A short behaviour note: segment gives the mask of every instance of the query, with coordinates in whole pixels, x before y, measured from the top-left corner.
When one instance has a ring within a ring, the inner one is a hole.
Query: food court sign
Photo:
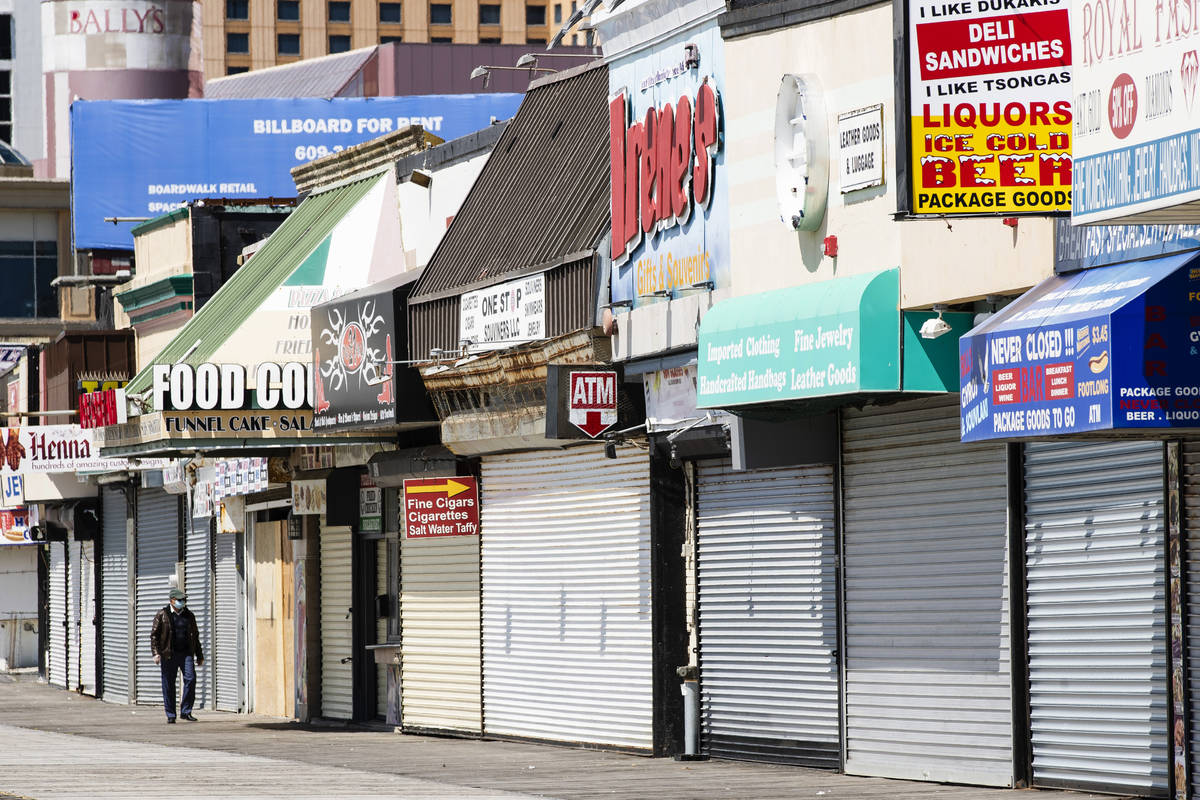
[[[911,210],[914,214],[1001,214],[1058,212],[1071,210],[1072,166],[1072,45],[1070,35],[1070,13],[1066,0],[909,0],[909,67]]]
[[[1153,0],[1127,0],[1118,5],[1102,0],[1075,0],[1071,3],[1073,47],[1075,54],[1074,88],[1076,113],[1074,152],[1076,162],[1073,221],[1088,223],[1119,219],[1131,222],[1195,221],[1194,213],[1182,217],[1162,216],[1164,210],[1200,199],[1200,110],[1197,106],[1197,84],[1200,79],[1200,20],[1194,4]]]

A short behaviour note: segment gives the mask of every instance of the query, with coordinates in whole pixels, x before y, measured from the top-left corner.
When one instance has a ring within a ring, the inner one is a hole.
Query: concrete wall
[[[728,174],[731,204],[733,294],[740,295],[900,266],[902,307],[917,308],[1021,291],[1052,273],[1052,224],[1048,220],[1022,219],[1015,230],[998,219],[893,221],[897,206],[894,93],[896,77],[892,58],[892,5],[885,4],[826,20],[726,41],[726,61],[741,68],[727,70],[724,101]],[[796,232],[780,220],[775,197],[774,131],[776,100],[782,77],[788,74],[815,75],[824,93],[831,165],[827,212],[818,230]],[[876,104],[883,104],[885,148],[884,185],[843,194],[837,180],[837,115]],[[824,238],[837,235],[839,251],[837,259],[822,255]]]

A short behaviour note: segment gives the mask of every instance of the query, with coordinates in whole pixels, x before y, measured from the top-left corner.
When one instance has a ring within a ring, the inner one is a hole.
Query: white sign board
[[[459,342],[469,342],[468,351],[504,349],[519,344],[545,338],[545,274],[534,275],[463,294],[460,299],[460,321]]]
[[[84,429],[77,425],[48,425],[4,428],[1,435],[5,460],[0,470],[0,479],[12,473],[58,473],[88,471],[115,471],[131,469],[130,462],[122,458],[101,458],[97,429]]]
[[[1200,79],[1200,39],[1194,17],[1184,13],[1184,6],[1152,0],[1127,0],[1109,14],[1093,1],[1072,0],[1072,46],[1074,54],[1073,223],[1089,223],[1133,217],[1132,222],[1172,222],[1174,218],[1140,218],[1136,215],[1200,200],[1200,172],[1195,161],[1200,147],[1200,105],[1197,101],[1197,84]]]
[[[6,473],[0,477],[0,508],[11,509],[24,506],[24,478],[22,474],[16,473]]]
[[[837,131],[839,180],[842,193],[884,184],[883,166],[884,154],[883,105],[876,105],[839,115]]]

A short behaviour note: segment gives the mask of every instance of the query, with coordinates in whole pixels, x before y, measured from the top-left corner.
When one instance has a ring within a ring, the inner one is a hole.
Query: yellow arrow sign
[[[467,491],[471,488],[470,486],[448,478],[444,484],[437,484],[405,487],[405,492],[410,494],[431,493],[443,493],[449,498]]]

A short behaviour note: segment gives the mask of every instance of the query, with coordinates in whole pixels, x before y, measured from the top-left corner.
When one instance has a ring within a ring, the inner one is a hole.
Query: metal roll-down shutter
[[[322,524],[320,535],[320,575],[322,672],[321,683],[321,716],[330,719],[351,719],[353,715],[353,664],[351,660],[353,653],[352,529],[348,527],[327,527]]]
[[[728,460],[699,461],[697,496],[697,552],[702,748],[713,757],[774,761],[829,768],[840,767],[839,704],[837,652],[837,577],[833,467],[828,465],[735,473]]]
[[[137,550],[136,673],[137,700],[139,704],[162,704],[161,671],[153,660],[150,641],[153,619],[157,612],[166,605],[178,554],[179,516],[179,498],[156,488],[139,488],[137,496],[136,536]]]
[[[244,687],[246,640],[244,622],[244,588],[241,549],[243,540],[241,534],[216,534],[213,541],[214,559],[214,622],[215,636],[209,666],[215,678],[215,706],[217,710],[238,712],[244,709]]]
[[[1025,446],[1025,515],[1031,721],[1034,783],[1039,785],[1103,789],[1127,794],[1166,796],[1169,783],[1164,495],[1164,459],[1162,442],[1112,442],[1030,443]]]
[[[1004,444],[968,445],[960,442],[959,408],[955,396],[843,411],[843,456],[846,772],[861,775],[1004,786],[1013,783],[1013,720],[1011,684],[1008,549],[1007,455]]]
[[[186,538],[184,582],[188,605],[195,614],[204,656],[212,656],[211,621],[213,617],[211,567],[211,546],[210,542],[211,518],[204,517],[190,519]],[[206,660],[206,666],[197,669],[195,708],[210,708],[211,664]]]
[[[96,611],[96,582],[97,566],[95,562],[96,547],[94,541],[83,541],[78,543],[78,593],[77,597],[78,653],[76,680],[79,691],[86,695],[97,696],[96,672],[97,646]]]
[[[53,685],[66,688],[68,684],[68,667],[67,658],[69,650],[68,644],[72,629],[69,623],[68,604],[68,563],[66,542],[51,542],[49,546],[48,589],[49,616],[48,645],[48,680]]]
[[[130,694],[129,658],[132,645],[129,623],[130,611],[128,545],[128,512],[125,494],[118,489],[105,488],[102,495],[102,548],[101,563],[102,581],[100,603],[102,650],[101,667],[102,671],[103,699],[108,702],[128,703]]]
[[[400,574],[402,642],[401,675],[401,718],[404,729],[439,730],[478,734],[481,730],[480,592],[479,535],[417,538],[410,539],[401,534]]]
[[[630,447],[617,449],[617,459],[606,459],[600,444],[555,451],[484,457],[482,462],[481,527],[484,733],[642,749],[653,748],[653,642],[651,610],[649,458],[646,452]]]
[[[1200,440],[1185,440],[1182,445],[1183,500],[1184,569],[1183,584],[1185,588],[1185,642],[1186,670],[1188,682],[1187,694],[1190,699],[1189,715],[1191,792],[1193,797],[1200,797]]]

